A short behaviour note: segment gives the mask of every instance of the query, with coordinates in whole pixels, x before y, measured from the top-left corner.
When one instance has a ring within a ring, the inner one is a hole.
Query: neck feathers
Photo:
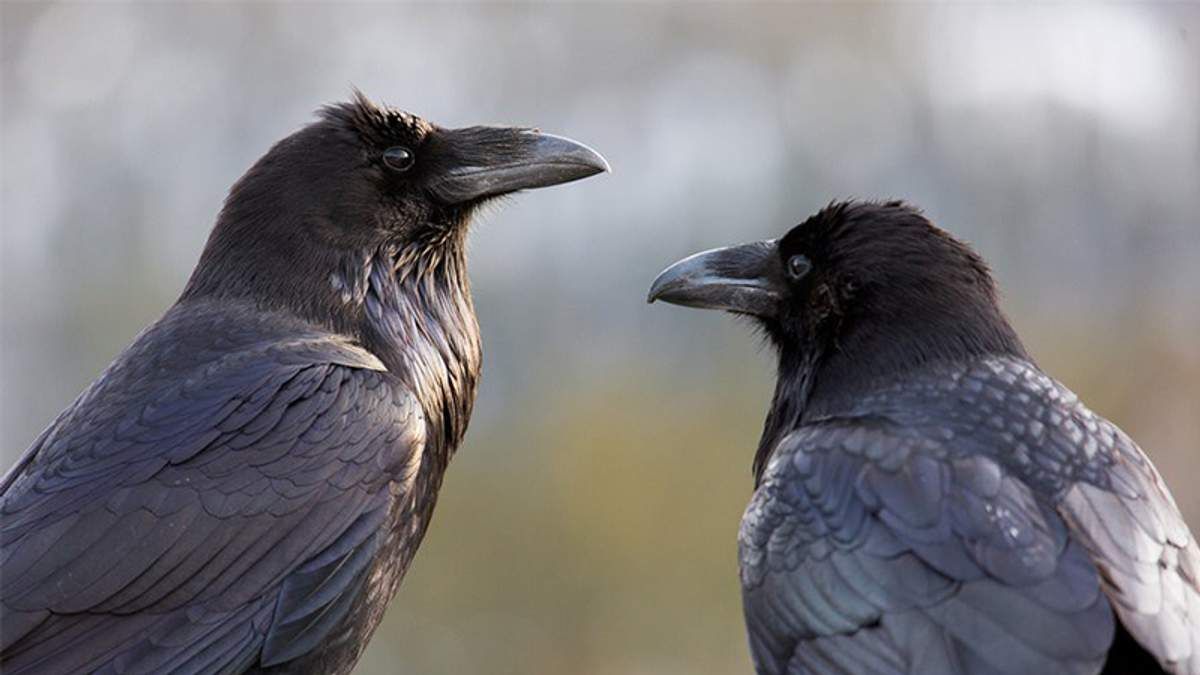
[[[388,247],[372,258],[367,271],[363,305],[367,347],[377,353],[390,370],[405,382],[421,402],[428,421],[431,441],[441,461],[446,462],[463,438],[473,405],[481,367],[481,345],[465,267],[465,254],[461,238],[454,238],[437,247]]]
[[[789,350],[781,352],[775,391],[753,463],[752,471],[757,488],[775,447],[787,433],[800,426],[813,388],[815,370],[814,365],[815,352],[811,350]]]

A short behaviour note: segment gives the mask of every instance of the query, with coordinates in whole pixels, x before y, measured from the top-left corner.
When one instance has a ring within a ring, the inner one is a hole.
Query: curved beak
[[[562,137],[531,130],[499,127],[471,127],[443,131],[438,134],[439,155],[443,158],[442,169],[430,182],[430,191],[446,204],[457,204],[501,195],[525,189],[532,189],[570,182],[611,170],[603,157],[584,144]]]
[[[707,309],[719,309],[766,318],[776,316],[783,294],[782,267],[778,258],[776,240],[769,240],[701,252],[686,258],[665,269],[652,283],[647,300],[651,303],[657,300],[684,306]]]

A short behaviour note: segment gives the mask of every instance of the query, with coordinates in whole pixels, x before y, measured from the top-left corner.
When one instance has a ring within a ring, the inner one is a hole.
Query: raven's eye
[[[806,256],[798,254],[790,257],[787,264],[788,273],[794,280],[798,280],[804,277],[810,270],[812,266],[810,261]]]
[[[415,161],[415,155],[408,148],[400,146],[394,146],[384,151],[382,158],[385,164],[390,168],[397,171],[405,171],[412,167]]]

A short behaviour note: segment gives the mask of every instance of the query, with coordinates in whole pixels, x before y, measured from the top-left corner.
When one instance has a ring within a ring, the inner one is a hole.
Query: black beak
[[[777,317],[785,286],[775,240],[770,240],[702,252],[681,260],[664,270],[653,282],[648,295],[648,302],[659,300],[684,306],[709,309],[719,309],[766,318]]]
[[[448,204],[459,204],[522,190],[561,184],[609,171],[609,165],[603,157],[589,147],[569,139],[532,130],[495,127],[472,127],[438,132],[436,143],[442,169],[430,182],[430,190],[441,201]]]

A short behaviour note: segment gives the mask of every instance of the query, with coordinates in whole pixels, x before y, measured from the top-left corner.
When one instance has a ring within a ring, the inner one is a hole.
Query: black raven
[[[1036,366],[1000,310],[988,268],[976,253],[903,203],[834,203],[778,239],[704,252],[678,262],[655,279],[648,298],[694,307],[722,309],[750,317],[778,352],[777,386],[754,462],[756,488],[740,527],[739,548],[745,619],[758,673],[1080,673],[1200,673],[1200,551],[1160,475],[1133,441]]]
[[[467,429],[480,369],[480,342],[465,267],[466,227],[478,205],[497,195],[571,181],[607,170],[603,158],[581,144],[532,130],[492,127],[444,129],[404,112],[375,105],[358,93],[353,101],[324,108],[318,120],[276,144],[234,185],[183,296],[52,423],[0,483],[2,602],[0,664],[5,674],[82,672],[169,673],[288,672],[347,673],[380,621],[426,531],[445,469]]]

